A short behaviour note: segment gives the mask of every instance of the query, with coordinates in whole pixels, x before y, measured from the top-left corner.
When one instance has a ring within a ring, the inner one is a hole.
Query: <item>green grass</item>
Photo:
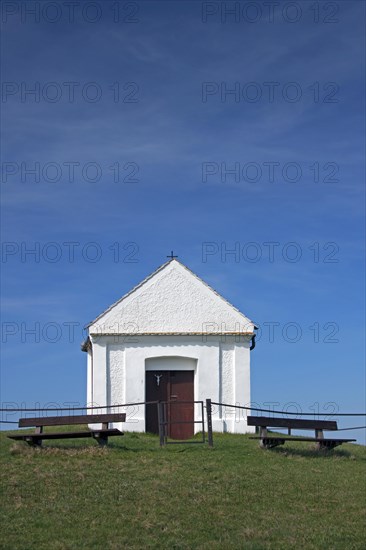
[[[45,549],[49,550],[84,549],[113,550],[129,548],[215,549],[318,548],[361,549],[366,548],[365,517],[365,495],[366,453],[364,447],[347,444],[325,455],[312,450],[311,443],[287,443],[282,447],[268,451],[260,449],[257,441],[239,435],[215,434],[213,450],[204,445],[172,445],[160,450],[157,437],[146,434],[126,434],[123,438],[112,438],[108,448],[99,448],[93,440],[63,440],[46,442],[43,449],[32,449],[24,443],[14,443],[1,433],[1,456],[2,526],[0,548],[12,550]]]

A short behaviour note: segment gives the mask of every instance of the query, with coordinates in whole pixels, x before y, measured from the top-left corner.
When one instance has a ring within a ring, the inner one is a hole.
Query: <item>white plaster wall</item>
[[[107,343],[105,339],[99,338],[97,344],[93,344],[92,380],[92,384],[93,406],[103,406],[108,404],[107,401]]]
[[[126,401],[126,395],[125,391],[126,385],[125,360],[125,348],[119,344],[111,344],[107,346],[107,404],[110,405],[125,403]]]
[[[220,345],[220,374],[221,388],[219,401],[223,403],[234,404],[235,364],[235,354],[234,356],[235,345],[225,343]],[[222,420],[223,424],[223,431],[231,431],[231,415],[236,410],[226,407],[219,407],[219,416]]]
[[[93,382],[92,375],[93,377],[92,364],[92,350],[89,348],[87,352],[87,402],[88,406],[92,406],[93,400],[92,387],[93,389]]]
[[[221,369],[221,397],[220,401],[226,403],[233,403],[234,397],[234,386],[235,382],[234,375],[234,360],[235,362],[234,349],[235,349],[234,344],[221,344],[220,348],[221,350],[221,359],[220,363]]]
[[[234,337],[226,337],[226,342],[222,343],[221,338],[213,335],[205,341],[200,336],[140,336],[132,341],[124,337],[101,336],[92,338],[93,352],[93,362],[88,377],[88,384],[92,389],[94,403],[101,406],[122,403],[137,403],[145,401],[145,371],[156,362],[168,366],[171,357],[175,359],[171,361],[171,370],[180,370],[183,363],[176,358],[190,358],[196,364],[194,389],[195,399],[205,401],[207,397],[219,402],[223,399],[230,403],[243,404],[250,401],[250,383],[249,370],[250,360],[249,341],[236,342]],[[241,434],[252,429],[247,427],[245,417],[221,411],[216,406],[213,417],[213,430],[218,431],[227,431]],[[126,423],[114,426],[126,431],[145,432],[145,406],[126,407],[127,419]],[[200,420],[200,408],[196,407],[195,420]],[[200,428],[198,423],[195,427],[198,432]],[[124,409],[118,409],[121,413]]]
[[[174,357],[168,356],[170,357],[156,357],[147,359],[145,363],[145,367],[146,371],[158,371],[171,370],[188,371],[192,371],[196,372],[197,363],[196,359],[189,358],[180,356]]]
[[[207,332],[220,334],[227,332],[254,332],[254,324],[246,317],[180,263],[173,260],[164,267],[139,287],[114,305],[90,326],[89,334],[115,334],[132,333],[136,334],[157,333],[198,333]]]
[[[236,346],[235,351],[235,374],[234,397],[234,402],[243,406],[250,406],[251,399],[250,386],[250,341],[241,346]],[[231,431],[238,433],[255,432],[255,427],[249,426],[248,428],[246,418],[248,415],[248,411],[236,411],[235,420],[235,429],[232,425]]]

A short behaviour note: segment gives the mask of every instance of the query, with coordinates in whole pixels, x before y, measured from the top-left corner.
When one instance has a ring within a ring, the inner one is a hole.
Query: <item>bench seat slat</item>
[[[71,432],[61,432],[49,433],[33,434],[35,433],[16,435],[9,435],[8,437],[15,440],[39,440],[56,439],[77,438],[105,436],[114,436],[123,435],[123,432],[117,429],[101,429],[99,430],[94,430]]]
[[[21,418],[19,421],[19,427],[20,427],[49,426],[74,425],[111,422],[125,422],[126,418],[126,413],[117,413],[113,414],[93,414],[83,415],[61,416],[40,417],[26,418]]]
[[[251,416],[247,416],[247,424],[250,426],[260,426],[278,428],[306,429],[331,430],[337,430],[337,421],[328,421],[301,419],[281,418],[273,417]]]

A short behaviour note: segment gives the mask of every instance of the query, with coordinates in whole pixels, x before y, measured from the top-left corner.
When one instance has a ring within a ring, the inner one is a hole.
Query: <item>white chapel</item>
[[[176,407],[169,407],[172,422],[169,435],[176,439],[186,439],[201,429],[201,404],[193,401],[204,401],[209,398],[218,403],[248,405],[250,401],[250,353],[255,344],[255,324],[177,259],[172,258],[111,306],[88,325],[88,337],[81,347],[87,354],[87,402],[97,406],[110,406],[113,413],[113,405],[159,401],[177,402]],[[152,405],[136,405],[126,408],[127,420],[120,428],[125,431],[149,432],[158,433],[156,407]],[[213,430],[220,432],[243,433],[253,430],[246,424],[246,415],[222,406],[213,406]],[[185,423],[174,423],[174,419],[185,418]]]

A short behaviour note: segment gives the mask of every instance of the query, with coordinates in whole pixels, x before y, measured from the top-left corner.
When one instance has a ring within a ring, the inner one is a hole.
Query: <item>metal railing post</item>
[[[165,439],[164,435],[165,435],[164,414],[164,404],[158,401],[157,406],[158,415],[159,435],[159,439],[160,445],[161,447],[165,445]]]
[[[207,421],[208,441],[208,445],[213,448],[213,442],[212,421],[212,410],[211,399],[206,399],[206,407]]]

